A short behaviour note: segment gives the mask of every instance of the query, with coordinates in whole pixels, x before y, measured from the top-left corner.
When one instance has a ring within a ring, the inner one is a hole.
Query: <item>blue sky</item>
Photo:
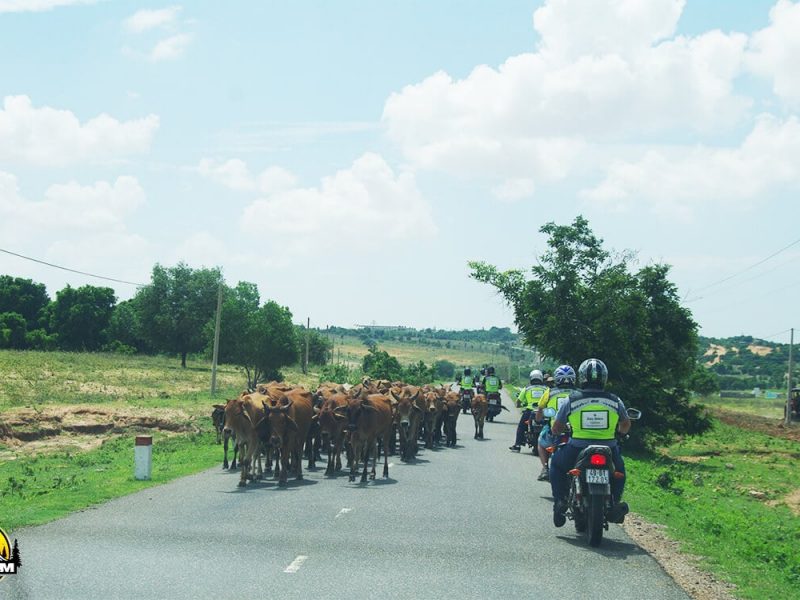
[[[722,3],[712,0],[489,2],[189,2],[172,4],[83,0],[0,0],[0,248],[115,278],[146,282],[153,263],[222,266],[228,282],[255,281],[263,296],[289,305],[298,321],[309,315],[317,325],[371,322],[454,328],[512,325],[513,316],[491,290],[468,279],[467,260],[485,260],[507,268],[531,266],[545,246],[538,229],[546,221],[567,222],[582,213],[611,248],[637,250],[641,262],[664,261],[674,265],[673,277],[706,335],[770,335],[800,324],[797,311],[799,243],[723,284],[707,286],[743,270],[800,238],[797,192],[800,185],[800,72],[794,67],[800,59],[800,5],[789,0]],[[100,282],[0,254],[0,272],[44,281],[50,289]],[[120,299],[132,296],[135,287],[114,284]]]

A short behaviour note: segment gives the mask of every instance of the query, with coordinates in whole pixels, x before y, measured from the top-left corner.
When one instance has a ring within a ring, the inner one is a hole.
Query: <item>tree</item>
[[[0,348],[23,349],[27,347],[26,341],[27,325],[25,318],[17,312],[4,312],[0,314]]]
[[[323,365],[327,364],[333,344],[323,335],[319,331],[312,329],[308,330],[303,326],[297,326],[297,335],[299,346],[299,352],[302,358],[305,354],[306,335],[308,332],[309,364]]]
[[[117,304],[111,316],[107,330],[108,349],[115,350],[122,348],[129,348],[136,352],[149,353],[152,349],[143,336],[137,297]]]
[[[372,378],[394,381],[402,379],[404,371],[398,360],[393,356],[389,355],[386,351],[379,350],[375,345],[369,348],[368,354],[364,356],[362,365],[364,374]]]
[[[44,284],[35,283],[31,280],[4,275],[0,277],[0,313],[14,312],[19,314],[25,319],[27,330],[33,330],[43,325],[40,321],[42,311],[50,301]]]
[[[136,298],[143,337],[154,350],[178,354],[181,358],[181,366],[185,368],[187,353],[202,351],[208,343],[205,326],[215,313],[219,286],[223,281],[219,269],[193,269],[182,262],[175,267],[165,268],[158,264],[154,265],[150,284],[139,291]]]
[[[452,380],[455,374],[456,365],[448,360],[439,360],[434,363],[435,374],[437,378],[445,380]]]
[[[109,323],[116,301],[114,290],[110,288],[87,285],[77,288],[68,285],[57,293],[50,318],[50,328],[57,336],[59,347],[65,350],[76,351],[98,351],[105,343],[105,330]]]
[[[577,217],[571,225],[546,224],[539,230],[549,236],[548,249],[533,268],[529,279],[519,270],[500,272],[496,267],[479,262],[470,263],[473,278],[496,287],[513,309],[516,322],[526,344],[536,347],[543,354],[576,367],[585,359],[593,356],[604,360],[610,371],[609,389],[643,410],[643,419],[631,432],[637,442],[667,440],[674,433],[697,434],[709,429],[710,421],[701,408],[689,402],[689,386],[696,366],[697,332],[690,311],[680,305],[676,287],[668,280],[669,266],[651,265],[632,272],[633,255],[629,253],[613,256],[605,250],[583,217]]]
[[[237,365],[243,368],[247,377],[247,387],[253,389],[259,382],[269,379],[281,379],[279,369],[295,362],[298,357],[298,342],[290,310],[271,301],[259,308],[260,300],[256,284],[246,282],[239,282],[236,287],[225,289],[222,309],[219,354],[220,362]],[[213,322],[209,322],[208,330],[213,331]]]
[[[421,385],[432,382],[436,376],[436,371],[433,366],[429,367],[421,360],[418,363],[412,364],[406,368],[402,379],[408,383],[414,385]]]

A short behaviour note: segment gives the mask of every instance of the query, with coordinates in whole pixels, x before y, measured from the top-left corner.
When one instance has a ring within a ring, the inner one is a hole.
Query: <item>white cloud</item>
[[[660,134],[706,135],[742,123],[752,101],[733,92],[733,82],[741,72],[747,36],[711,31],[695,37],[672,37],[683,6],[682,0],[657,0],[645,3],[619,0],[588,2],[581,0],[549,0],[534,15],[534,25],[542,39],[537,51],[510,57],[497,69],[478,65],[466,78],[458,80],[441,71],[416,84],[407,86],[387,99],[382,116],[390,139],[398,143],[406,158],[416,167],[494,177],[500,180],[532,177],[542,182],[563,178],[585,164],[585,153],[594,145],[621,144]]]
[[[183,56],[190,42],[192,41],[193,35],[186,33],[180,33],[162,40],[157,43],[150,52],[148,56],[151,61],[156,62],[171,60],[175,60]]]
[[[257,175],[253,175],[245,162],[240,159],[230,159],[222,163],[206,158],[201,160],[197,168],[198,173],[204,177],[231,189],[237,191],[257,191],[263,194],[269,194],[289,189],[297,183],[296,177],[288,171],[280,167],[274,166],[268,168]]]
[[[492,189],[492,193],[497,199],[507,201],[515,201],[532,196],[535,190],[535,184],[534,180],[526,178],[516,178],[507,180]]]
[[[728,148],[697,146],[690,149],[665,147],[649,149],[639,161],[618,161],[611,166],[604,180],[597,185],[581,193],[584,198],[601,202],[610,209],[625,210],[644,204],[651,206],[656,212],[682,219],[691,219],[696,205],[712,202],[721,204],[729,208],[743,208],[753,203],[768,191],[787,185],[800,188],[800,122],[796,116],[782,120],[770,115],[761,115],[750,133],[738,147]]]
[[[141,33],[158,28],[164,28],[174,24],[182,8],[179,6],[173,6],[160,9],[143,9],[138,11],[129,17],[124,22],[124,26],[129,32],[136,33]]]
[[[36,108],[27,96],[6,96],[0,114],[0,160],[23,162],[44,166],[59,166],[87,162],[102,162],[146,152],[159,125],[159,118],[152,114],[140,119],[121,122],[104,113],[82,123],[72,111],[55,109],[47,106]]]
[[[747,64],[752,71],[771,80],[774,93],[790,105],[800,105],[800,71],[798,67],[800,56],[800,3],[794,3],[787,0],[779,0],[770,12],[770,25],[754,34],[750,40]]]
[[[0,0],[0,13],[31,12],[42,12],[65,6],[93,4],[98,0]]]
[[[380,155],[367,153],[355,160],[351,167],[324,178],[319,187],[303,188],[298,187],[278,192],[256,201],[246,208],[241,220],[242,230],[247,233],[262,234],[266,231],[265,242],[278,240],[281,251],[302,253],[321,246],[330,249],[343,243],[347,246],[360,246],[377,241],[404,240],[429,236],[438,232],[429,206],[422,196],[411,173],[395,173]]]

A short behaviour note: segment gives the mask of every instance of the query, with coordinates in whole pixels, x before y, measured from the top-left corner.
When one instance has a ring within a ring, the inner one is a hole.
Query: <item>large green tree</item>
[[[0,313],[17,313],[25,319],[27,330],[34,330],[43,325],[40,321],[43,311],[50,301],[44,284],[36,283],[31,280],[5,275],[1,275],[0,280]]]
[[[50,328],[56,334],[59,347],[65,350],[76,351],[99,351],[106,341],[105,332],[110,320],[116,301],[114,290],[110,288],[87,285],[75,288],[68,285],[57,293],[50,315]]]
[[[178,354],[181,358],[181,366],[185,368],[187,353],[202,351],[207,346],[206,325],[215,313],[219,285],[223,282],[220,269],[193,269],[182,262],[174,267],[166,268],[158,264],[154,266],[150,284],[139,291],[136,298],[142,335],[154,350]]]
[[[592,232],[586,219],[579,217],[570,225],[546,224],[539,230],[548,235],[548,248],[528,275],[518,270],[501,272],[496,267],[480,262],[470,263],[473,278],[495,286],[514,310],[516,323],[526,342],[548,356],[576,367],[587,357],[598,357],[607,364],[610,374],[609,389],[619,394],[628,405],[643,410],[643,420],[631,430],[636,442],[667,440],[675,433],[697,434],[709,428],[711,423],[701,408],[689,402],[689,391],[696,366],[697,338],[696,325],[688,309],[681,306],[676,288],[668,279],[669,266],[657,264],[634,270],[634,256],[630,253],[612,255]]]
[[[295,327],[292,322],[292,315],[289,309],[270,301],[259,308],[260,300],[256,284],[245,282],[239,282],[236,287],[225,289],[221,318],[219,362],[238,365],[245,371],[248,388],[253,388],[261,381],[280,378],[279,368],[298,361],[298,343]],[[213,331],[213,322],[208,322],[207,331]]]

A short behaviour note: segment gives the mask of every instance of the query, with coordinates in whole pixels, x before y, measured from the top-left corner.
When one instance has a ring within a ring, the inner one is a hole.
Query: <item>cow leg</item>
[[[364,460],[364,465],[362,474],[361,478],[361,482],[364,483],[367,481],[368,468],[371,448],[371,443],[367,442],[365,445]]]
[[[373,449],[373,460],[372,467],[369,478],[373,481],[376,477],[376,468],[378,457],[378,441],[376,437],[371,445],[370,445]]]
[[[288,481],[289,455],[286,445],[280,449],[281,472],[279,479],[279,485],[283,486],[287,485]]]
[[[279,448],[273,448],[272,451],[275,459],[275,463],[274,474],[273,479],[278,480],[280,479],[281,471],[281,452]]]
[[[224,452],[223,469],[229,469],[228,457],[228,453],[229,435],[226,431],[223,438],[223,448]]]
[[[245,487],[247,483],[247,475],[249,467],[249,461],[242,451],[243,457],[240,461],[241,472],[240,476],[240,480],[238,486],[241,487]]]
[[[301,448],[296,445],[294,451],[297,458],[296,480],[303,480],[302,456],[302,452]],[[313,458],[313,447],[312,450],[312,457],[309,461],[309,465],[311,465]]]
[[[383,477],[384,479],[388,479],[389,475],[388,466],[388,452],[384,451],[384,462]],[[384,440],[384,450],[386,450],[386,443]]]

